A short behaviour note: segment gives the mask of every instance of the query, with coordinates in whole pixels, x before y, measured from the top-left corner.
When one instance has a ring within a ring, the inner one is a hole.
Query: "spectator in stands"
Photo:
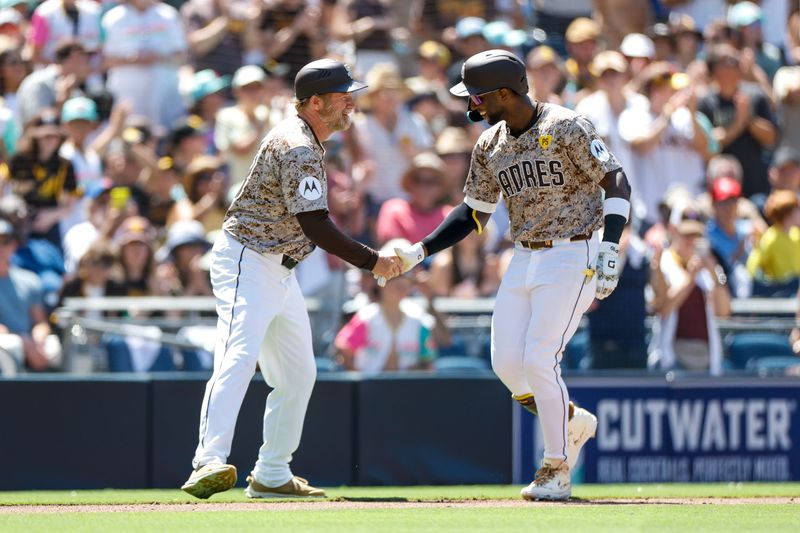
[[[196,220],[201,222],[206,233],[220,229],[227,209],[225,193],[227,189],[227,177],[223,170],[223,163],[219,158],[201,154],[190,163],[183,176],[183,187],[186,197],[177,202],[174,207],[174,220]]]
[[[263,58],[258,40],[258,29],[265,6],[264,2],[254,2],[246,0],[187,0],[179,9],[187,34],[187,39],[193,67],[196,72],[210,70],[224,76],[231,75],[244,64],[262,62]]]
[[[711,23],[716,20],[724,18],[726,10],[726,0],[662,0],[662,5],[670,9],[670,14],[674,16],[683,16],[688,15],[693,19],[699,29],[704,29]]]
[[[333,38],[342,41],[353,41],[356,48],[356,68],[359,73],[366,73],[379,63],[395,63],[392,31],[397,27],[397,21],[392,11],[392,0],[338,0],[335,6],[331,22],[331,34]]]
[[[6,219],[0,219],[0,349],[11,353],[19,366],[35,371],[43,371],[60,366],[61,347],[58,337],[52,334],[43,300],[41,282],[34,273],[12,266],[11,259],[17,246],[17,242],[13,226]]]
[[[689,65],[696,61],[702,40],[702,34],[698,29],[694,20],[690,15],[682,14],[675,17],[670,17],[670,27],[675,43],[675,51],[674,60],[679,71],[687,71]]]
[[[430,87],[441,96],[447,97],[449,93],[449,84],[447,76],[447,69],[452,65],[452,55],[449,49],[439,41],[429,40],[420,44],[417,50],[417,76],[405,80],[413,91],[418,86]]]
[[[86,297],[99,298],[105,296],[124,296],[123,286],[114,278],[114,270],[118,263],[118,258],[115,250],[111,243],[105,238],[101,238],[94,241],[80,258],[76,272],[66,279],[61,291],[61,302],[64,298],[73,297]]]
[[[631,78],[637,80],[644,69],[654,61],[655,57],[655,47],[651,38],[643,34],[639,33],[627,34],[621,44],[619,50],[628,61]]]
[[[118,210],[112,209],[111,200],[111,192],[113,185],[111,179],[106,177],[90,185],[84,192],[81,208],[85,210],[85,220],[74,225],[66,232],[63,241],[65,271],[69,274],[75,273],[80,259],[95,241],[101,238],[110,238],[118,224],[120,214]]]
[[[0,37],[3,41],[3,46],[22,52],[25,40],[25,36],[29,34],[29,28],[30,24],[27,15],[27,2],[24,0],[6,0],[0,4]]]
[[[445,202],[450,205],[458,205],[464,198],[463,190],[469,167],[473,143],[470,140],[465,129],[451,126],[444,129],[438,137],[435,146],[436,153],[440,156],[444,163],[444,173],[447,179],[447,191]]]
[[[673,36],[668,25],[664,23],[655,23],[647,32],[648,37],[650,37],[654,44],[655,56],[654,61],[667,61],[674,64],[674,57],[675,44]]]
[[[487,252],[486,248],[487,242],[491,242],[491,226],[487,225],[482,233],[473,232],[453,246],[436,255],[431,262],[429,285],[434,295],[462,298],[492,297],[496,294],[500,284],[499,259],[494,253]]]
[[[724,43],[713,47],[708,54],[707,61],[714,83],[713,91],[700,101],[698,108],[711,122],[714,128],[713,135],[721,146],[723,153],[734,155],[743,166],[743,195],[749,197],[755,194],[768,192],[767,170],[764,161],[764,151],[775,144],[777,137],[777,132],[768,100],[758,89],[742,83],[742,76],[738,54],[734,48]]]
[[[55,63],[33,72],[23,80],[17,92],[18,119],[18,126],[21,131],[35,115],[45,108],[52,107],[59,109],[68,98],[75,96],[85,95],[84,85],[91,72],[90,55],[85,46],[79,40],[65,40],[56,46],[55,53]]]
[[[765,41],[762,29],[764,18],[761,7],[755,3],[748,1],[740,1],[732,6],[728,12],[728,23],[734,30],[734,37],[737,43],[737,48],[741,49],[743,58],[749,57],[750,61],[754,61],[766,76],[764,80],[767,87],[777,71],[782,65],[782,53],[779,47]],[[755,78],[747,81],[757,81]]]
[[[29,207],[35,211],[32,229],[32,236],[46,238],[60,249],[62,235],[59,229],[59,222],[71,212],[80,193],[77,188],[74,171],[71,163],[59,155],[58,151],[63,139],[57,112],[51,108],[46,108],[30,122],[18,144],[18,150],[9,163],[9,172],[12,189],[15,193],[24,198]]]
[[[435,153],[423,152],[414,157],[411,165],[402,176],[401,185],[408,198],[392,198],[383,203],[377,218],[376,231],[378,242],[383,244],[391,239],[401,238],[413,242],[417,242],[427,235],[441,223],[452,207],[444,204],[443,200],[447,193],[447,181],[444,172],[444,163]]]
[[[367,113],[354,116],[354,131],[360,152],[360,159],[372,161],[372,171],[365,184],[370,196],[370,212],[372,217],[376,216],[381,204],[391,198],[406,197],[401,187],[401,177],[417,153],[432,148],[433,142],[421,118],[406,112],[403,107],[404,101],[412,95],[404,83],[396,66],[389,64],[378,64],[367,74],[366,81],[368,87],[358,99],[358,105]]]
[[[706,190],[694,199],[694,205],[706,218],[713,217],[713,202],[712,193],[714,184],[718,179],[727,178],[734,180],[741,186],[742,180],[742,166],[735,157],[725,154],[718,154],[711,158],[708,163],[706,173]],[[759,208],[754,202],[740,195],[736,203],[736,218],[745,222],[750,227],[753,234],[758,235],[763,234],[768,226],[761,216]]]
[[[215,134],[217,113],[222,109],[226,102],[226,93],[230,85],[230,78],[226,76],[220,76],[210,69],[206,69],[195,73],[191,81],[191,88],[188,95],[190,114],[198,116],[206,126],[206,141],[212,153],[216,153]]]
[[[626,35],[636,33],[644,33],[653,21],[653,4],[647,0],[594,0],[593,5],[593,18],[598,21],[602,30],[602,36],[607,48],[611,50],[618,48]]]
[[[373,375],[384,371],[427,370],[432,368],[432,362],[436,355],[436,346],[434,329],[436,325],[435,319],[423,310],[406,299],[411,293],[413,282],[408,274],[387,281],[385,287],[374,292],[375,301],[360,309],[338,333],[335,341],[339,362],[346,369],[359,371],[367,375]],[[393,250],[388,245],[401,246],[398,240],[387,243],[387,251]]]
[[[150,296],[159,295],[153,247],[155,232],[147,219],[139,216],[133,216],[125,219],[115,234],[113,242],[119,248],[119,256],[122,273],[122,284],[124,288],[124,294],[128,296]]]
[[[217,125],[215,133],[215,143],[228,167],[231,184],[231,197],[235,195],[248,173],[251,164],[263,137],[279,121],[279,116],[270,109],[266,95],[266,87],[267,75],[263,69],[254,65],[248,65],[237,70],[232,81],[235,105],[221,109],[217,116]]]
[[[765,214],[771,225],[767,231],[762,235],[757,245],[753,250],[747,260],[747,267],[751,275],[755,278],[769,282],[783,283],[796,279],[800,274],[800,206],[796,192],[788,190],[775,190],[767,199],[765,206]]]
[[[745,298],[750,296],[752,288],[752,281],[747,271],[745,263],[752,244],[753,227],[747,220],[739,219],[737,215],[737,203],[741,196],[741,184],[733,178],[724,176],[715,180],[712,185],[711,192],[713,217],[709,221],[707,227],[708,237],[712,251],[727,277],[730,289],[734,296],[738,298]]]
[[[58,45],[67,40],[76,39],[80,41],[88,51],[93,52],[99,49],[100,43],[100,19],[101,7],[97,2],[86,0],[46,0],[34,9],[31,21],[31,30],[28,36],[28,42],[32,61],[38,65],[47,64],[54,61]]]
[[[788,48],[785,54],[789,64],[800,65],[800,11],[795,11],[791,13],[787,26],[786,39]]]
[[[454,37],[451,43],[445,38],[445,43],[450,45],[457,55],[464,59],[468,58],[475,54],[490,48],[483,34],[487,19],[476,16],[465,16],[456,22],[453,31]],[[461,61],[456,61],[450,65],[447,71],[447,78],[451,87],[460,77]]]
[[[642,91],[649,101],[649,110],[629,108],[620,114],[619,127],[621,138],[630,144],[635,182],[639,191],[638,195],[645,207],[643,218],[650,224],[657,222],[658,205],[670,186],[682,185],[694,195],[702,189],[704,174],[704,158],[707,154],[708,139],[696,116],[697,99],[691,88],[677,87],[673,68],[667,62],[657,62],[647,66],[640,76]]]
[[[550,46],[542,45],[531,50],[528,54],[526,60],[530,90],[528,95],[534,100],[550,103],[558,104],[562,102],[559,92],[564,82],[561,64],[562,60]]]
[[[10,222],[15,230],[16,250],[12,258],[12,264],[16,267],[30,271],[37,275],[41,281],[44,303],[48,312],[53,309],[57,301],[62,282],[62,278],[65,273],[63,256],[61,251],[55,244],[44,238],[31,236],[34,212],[21,197],[14,194],[8,194],[0,197],[0,217]]]
[[[770,185],[773,191],[784,190],[800,193],[800,152],[796,149],[790,146],[784,146],[775,151],[771,165],[769,169],[769,179]]]
[[[587,315],[589,338],[589,349],[592,359],[592,368],[598,369],[629,368],[647,368],[647,330],[645,323],[648,311],[645,298],[646,288],[650,275],[651,252],[645,243],[631,228],[630,223],[623,232],[620,242],[620,259],[623,263],[618,286],[613,293],[603,300],[596,300]]]
[[[648,362],[649,366],[665,370],[680,368],[691,371],[709,371],[713,375],[719,375],[722,370],[722,346],[716,319],[730,316],[730,296],[725,277],[710,251],[705,236],[705,225],[700,221],[689,218],[685,213],[673,231],[671,246],[663,252],[658,265],[654,268],[651,282],[654,292],[654,310],[657,314],[657,325],[654,330]]]
[[[314,59],[325,56],[327,31],[322,27],[321,21],[322,11],[319,3],[311,0],[275,0],[265,11],[259,28],[261,36],[264,57],[289,67],[285,74],[285,80],[293,81],[301,67]]]
[[[27,74],[26,66],[18,50],[12,48],[8,48],[0,51],[0,95],[3,99],[3,105],[15,114],[17,111],[17,93],[20,86]]]
[[[177,202],[183,200],[186,195],[181,185],[184,169],[178,166],[174,160],[167,155],[158,160],[157,168],[148,174],[144,188],[147,198],[146,216],[159,231],[174,222],[175,211],[174,207]]]
[[[572,107],[594,88],[595,79],[590,67],[595,55],[599,52],[598,41],[600,34],[599,25],[590,18],[580,17],[573,20],[566,29],[565,37],[568,56],[565,65],[567,77],[567,86],[566,91],[572,95],[565,98],[565,105]]]
[[[211,246],[206,238],[204,229],[201,223],[195,220],[178,220],[169,227],[166,242],[162,248],[157,252],[156,257],[160,264],[157,268],[157,275],[160,286],[160,291],[178,296],[212,296],[208,270],[204,269],[201,260],[204,253],[208,251]]]
[[[130,101],[134,113],[146,116],[155,124],[163,126],[169,125],[184,112],[184,105],[178,89],[178,69],[187,59],[187,43],[178,13],[172,6],[155,0],[130,0],[105,12],[102,18],[102,27],[105,38],[103,48],[103,57],[108,74],[107,87],[117,101]]]
[[[636,110],[637,115],[643,112],[650,106],[647,97],[629,88],[628,63],[619,52],[607,50],[596,55],[590,67],[597,77],[597,90],[592,93],[579,102],[575,109],[576,112],[589,118],[598,133],[604,140],[610,151],[614,153],[626,170],[626,174],[631,182],[634,205],[638,216],[642,216],[641,209],[637,207],[641,202],[637,184],[630,144],[623,139],[620,133],[619,120],[623,111],[627,109]]]
[[[166,154],[173,159],[176,166],[185,169],[197,156],[207,153],[209,149],[206,124],[197,115],[190,115],[175,121],[165,141]]]
[[[780,146],[794,147],[796,150],[800,145],[800,66],[781,67],[775,75],[773,82],[773,93],[776,106],[776,118],[780,133]]]
[[[103,177],[102,159],[93,146],[89,145],[88,141],[97,127],[99,118],[94,100],[84,97],[76,97],[65,101],[61,111],[61,123],[66,137],[59,149],[59,156],[70,162],[74,172],[76,184],[79,190],[86,191],[98,185]],[[71,213],[60,221],[62,234],[66,234],[73,226],[86,221],[86,208],[84,200],[78,200]]]

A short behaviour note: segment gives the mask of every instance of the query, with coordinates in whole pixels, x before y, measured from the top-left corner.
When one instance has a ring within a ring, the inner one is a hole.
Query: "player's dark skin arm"
[[[621,198],[628,201],[630,200],[630,186],[627,178],[623,170],[620,168],[606,174],[599,184],[605,190],[605,198]],[[619,243],[622,232],[626,222],[625,218],[619,215],[610,215],[605,216],[604,225],[604,231],[603,240],[608,242]]]

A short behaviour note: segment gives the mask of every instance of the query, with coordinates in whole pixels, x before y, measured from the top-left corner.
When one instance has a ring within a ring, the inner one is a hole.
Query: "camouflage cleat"
[[[278,487],[268,487],[259,483],[252,475],[247,477],[248,486],[245,490],[246,496],[250,498],[295,498],[318,497],[326,497],[325,491],[309,485],[307,480],[301,477],[295,476],[286,483]]]
[[[226,491],[230,489],[236,484],[237,478],[237,471],[235,466],[227,464],[212,463],[203,466],[194,471],[186,482],[181,488],[184,492],[201,499],[207,499],[213,494]]]

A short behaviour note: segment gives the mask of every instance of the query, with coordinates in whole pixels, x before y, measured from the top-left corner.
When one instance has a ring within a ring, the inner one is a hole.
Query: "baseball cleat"
[[[295,498],[318,497],[326,497],[324,490],[316,488],[308,484],[307,480],[301,477],[295,476],[286,483],[278,487],[268,487],[259,483],[252,475],[247,477],[248,486],[245,490],[246,496],[250,498]]]
[[[527,501],[544,500],[562,501],[570,499],[571,494],[571,486],[569,466],[567,462],[553,459],[543,459],[541,468],[537,471],[535,479],[531,484],[521,490],[521,496]]]
[[[237,471],[235,466],[228,464],[212,463],[203,466],[192,472],[189,478],[181,488],[184,492],[201,499],[207,499],[213,494],[226,491],[230,489],[236,484],[237,478]]]
[[[567,459],[570,469],[574,468],[579,456],[581,450],[585,443],[596,434],[597,422],[597,418],[591,413],[585,409],[575,406],[572,419],[568,422],[567,451]]]

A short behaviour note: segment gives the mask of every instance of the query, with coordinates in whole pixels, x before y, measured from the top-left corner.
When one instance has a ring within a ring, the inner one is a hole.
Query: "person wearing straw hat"
[[[403,103],[412,96],[395,65],[383,63],[375,66],[366,76],[367,90],[358,100],[358,105],[365,113],[357,115],[354,120],[354,131],[359,146],[363,154],[362,159],[371,161],[373,165],[372,173],[368,179],[366,189],[370,196],[371,212],[374,218],[380,205],[387,199],[406,196],[400,185],[401,178],[410,161],[416,154],[433,146],[433,139],[427,131],[423,120],[404,109]]]

